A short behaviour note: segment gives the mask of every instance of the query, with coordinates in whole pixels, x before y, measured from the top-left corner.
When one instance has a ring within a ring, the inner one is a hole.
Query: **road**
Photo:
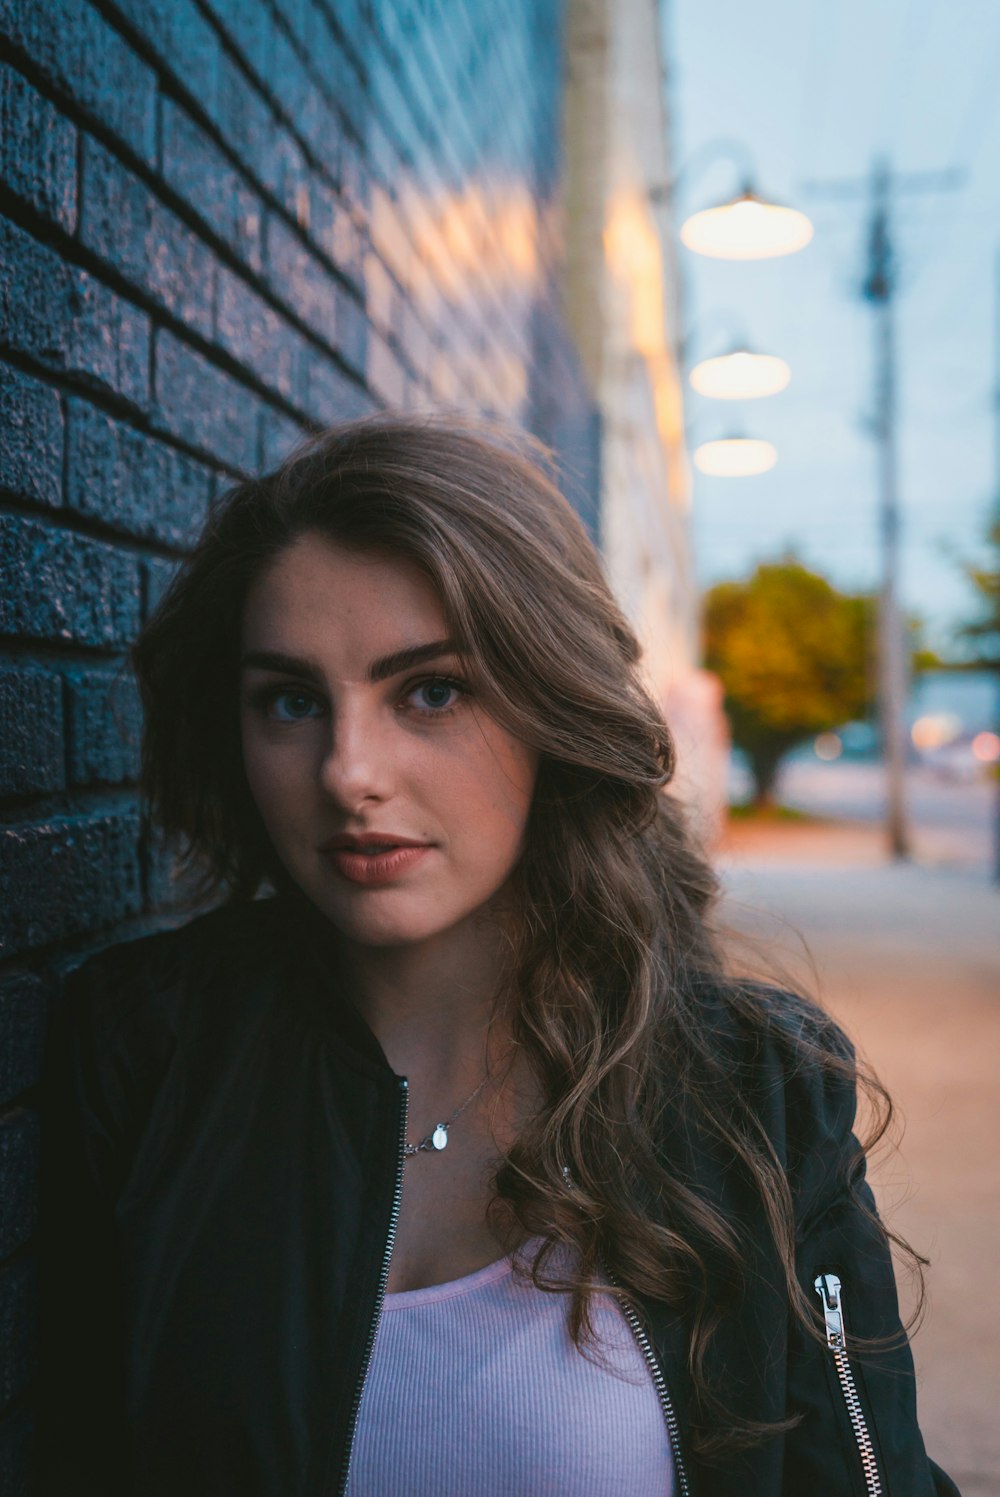
[[[906,776],[906,797],[915,859],[921,863],[985,871],[992,865],[997,790],[984,777],[969,784],[943,778],[926,767],[910,766]],[[877,828],[884,814],[884,774],[879,763],[840,760],[830,763],[805,758],[788,760],[782,771],[777,797],[784,804],[817,816],[858,821]],[[746,777],[734,770],[731,783],[732,799],[744,799],[749,789]]]
[[[735,951],[747,935],[765,948],[769,966],[779,960],[787,977],[804,984],[838,1017],[893,1095],[905,1131],[899,1151],[879,1154],[870,1170],[882,1214],[932,1262],[928,1274],[929,1311],[912,1344],[918,1373],[918,1405],[928,1451],[958,1482],[963,1497],[1000,1497],[1000,893],[981,870],[887,863],[875,827],[857,822],[828,828],[742,828],[718,859],[726,893],[723,913],[732,926]],[[957,838],[946,822],[938,849],[965,848],[968,825]],[[912,1304],[912,1287],[900,1276],[900,1293],[904,1307]],[[744,956],[758,970],[761,946]],[[836,781],[827,779],[832,802]]]

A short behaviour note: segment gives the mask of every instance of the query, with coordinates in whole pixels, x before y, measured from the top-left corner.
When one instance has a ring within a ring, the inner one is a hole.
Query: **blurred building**
[[[673,175],[662,7],[657,0],[569,0],[567,13],[566,158],[566,305],[568,322],[600,415],[601,451],[600,492],[601,540],[612,585],[643,642],[650,685],[668,715],[679,749],[676,792],[693,806],[704,839],[714,841],[724,807],[728,739],[717,680],[698,668],[698,601],[690,550],[689,513],[692,489],[685,450],[681,373],[678,354],[681,298],[669,202]]]

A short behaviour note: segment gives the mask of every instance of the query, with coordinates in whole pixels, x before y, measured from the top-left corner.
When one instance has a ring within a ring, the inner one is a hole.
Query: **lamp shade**
[[[731,437],[702,443],[694,452],[693,459],[696,468],[705,475],[728,477],[752,476],[763,473],[774,467],[777,460],[776,448],[767,440],[736,437]]]
[[[778,356],[757,354],[745,349],[737,349],[728,354],[700,361],[691,371],[689,378],[692,386],[699,394],[715,399],[754,399],[772,395],[786,388],[791,378],[789,365]]]
[[[680,236],[683,243],[694,252],[715,258],[752,260],[783,256],[804,248],[813,237],[813,227],[809,219],[799,211],[766,200],[748,190],[736,198],[692,215],[681,225]]]

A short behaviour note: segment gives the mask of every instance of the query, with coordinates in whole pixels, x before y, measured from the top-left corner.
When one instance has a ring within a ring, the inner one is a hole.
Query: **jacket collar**
[[[375,1035],[349,997],[334,929],[327,917],[295,886],[255,903],[269,927],[270,942],[282,965],[293,975],[287,996],[305,1022],[321,1037],[347,1047],[360,1068],[381,1080],[395,1079],[395,1075]]]

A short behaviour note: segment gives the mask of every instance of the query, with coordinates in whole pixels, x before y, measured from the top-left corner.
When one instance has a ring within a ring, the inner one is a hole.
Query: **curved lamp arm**
[[[681,189],[697,169],[702,169],[720,157],[727,157],[736,163],[740,176],[740,186],[737,195],[754,191],[754,174],[752,158],[745,145],[735,138],[721,137],[711,139],[695,149],[681,166],[670,182],[656,184],[649,189],[649,197],[654,202],[673,202],[679,195]]]

